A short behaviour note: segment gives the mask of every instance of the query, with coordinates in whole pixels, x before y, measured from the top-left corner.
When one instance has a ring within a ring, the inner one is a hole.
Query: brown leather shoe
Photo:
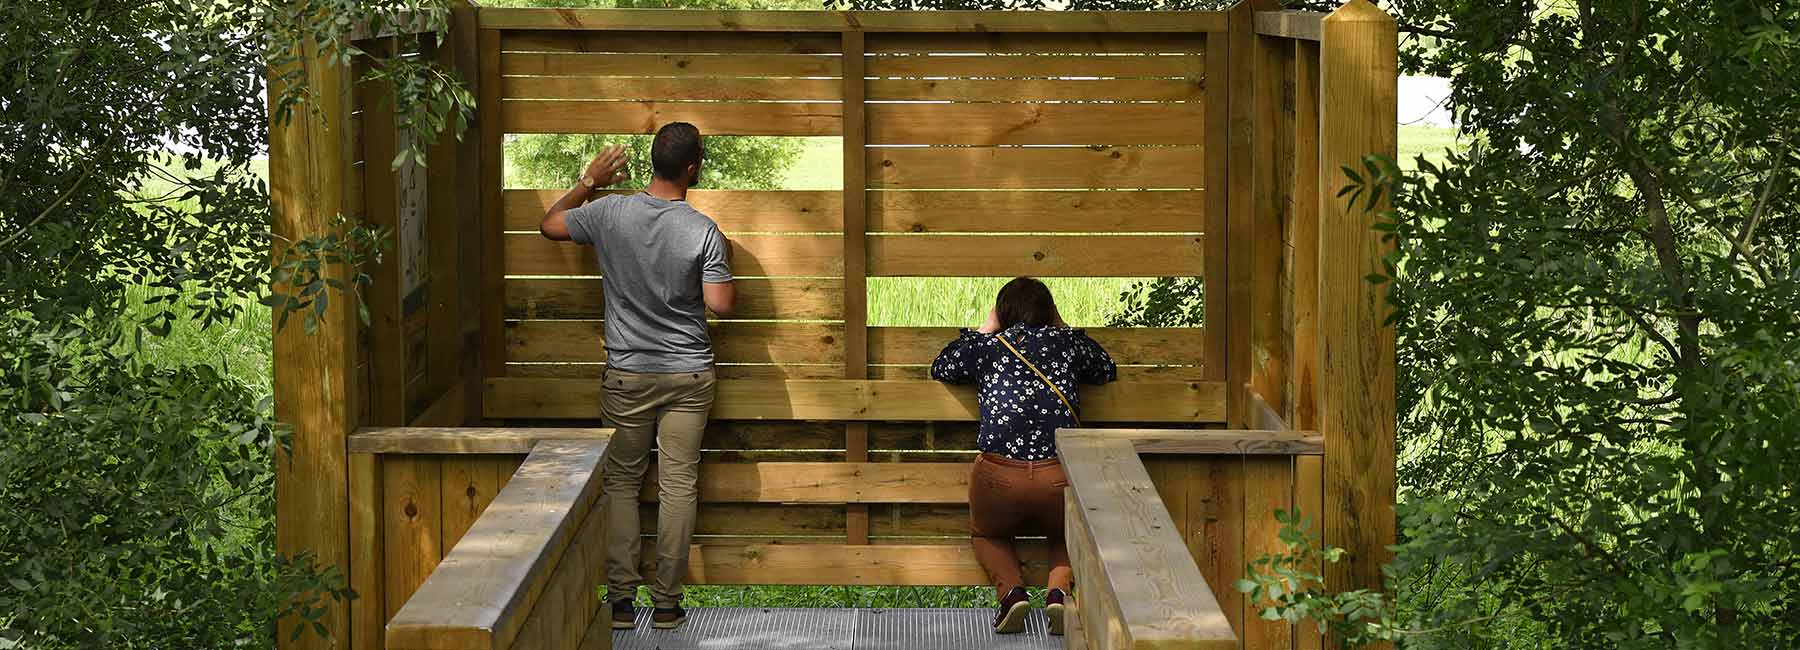
[[[1046,614],[1048,622],[1048,631],[1050,635],[1063,636],[1065,629],[1066,594],[1061,589],[1050,589],[1046,596]]]
[[[617,630],[626,630],[635,629],[635,610],[632,600],[627,597],[613,601],[611,608],[611,628]]]
[[[997,616],[994,625],[994,631],[998,634],[1016,634],[1024,631],[1026,616],[1030,610],[1029,596],[1023,587],[1016,587],[1000,600]]]
[[[670,630],[678,628],[686,621],[687,615],[684,609],[679,606],[669,608],[657,607],[653,612],[652,621],[654,629],[665,630]]]

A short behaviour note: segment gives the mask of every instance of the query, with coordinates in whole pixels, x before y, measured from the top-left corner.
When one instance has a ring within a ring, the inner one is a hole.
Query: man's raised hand
[[[628,158],[625,145],[612,145],[601,151],[589,164],[584,175],[593,180],[595,189],[612,185],[629,180]]]

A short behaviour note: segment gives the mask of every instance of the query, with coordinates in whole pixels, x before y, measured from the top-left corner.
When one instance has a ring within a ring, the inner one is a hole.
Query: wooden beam
[[[387,648],[431,648],[435,650],[496,650],[510,648],[564,560],[565,550],[596,514],[600,482],[599,466],[606,445],[602,440],[547,441],[538,446],[458,544],[387,625]]]
[[[864,165],[868,138],[865,105],[866,38],[862,31],[844,31],[841,38],[842,156],[842,191],[844,278],[844,378],[859,380],[868,378],[869,350],[869,329],[867,323],[868,229],[867,170]],[[868,544],[870,531],[869,510],[865,504],[851,504],[846,507],[846,535],[849,544]],[[868,460],[869,427],[867,422],[851,422],[846,425],[846,461],[861,462]]]
[[[276,551],[287,558],[309,554],[321,566],[348,570],[350,556],[348,463],[344,439],[355,426],[362,388],[356,377],[357,321],[348,296],[335,292],[314,333],[305,331],[297,317],[273,333],[273,379],[274,417],[291,426],[290,451],[276,455],[275,480]],[[269,53],[274,60],[292,56],[288,64],[269,70],[270,98],[286,91],[285,75],[297,72],[317,99],[285,121],[270,120],[269,178],[276,261],[283,258],[285,243],[335,234],[334,220],[341,214],[355,214],[346,191],[356,157],[351,125],[354,72],[328,60],[325,46],[308,39],[295,51]],[[292,615],[278,622],[278,646],[283,650],[342,648],[350,643],[348,607],[344,601],[327,601],[320,619],[332,636],[324,637],[307,632],[294,638],[290,632],[304,621]],[[349,284],[349,271],[338,264],[325,270],[333,280]],[[297,291],[294,287],[277,286],[275,292]]]
[[[507,428],[430,427],[376,427],[361,429],[347,438],[349,453],[357,454],[529,454],[540,440],[584,440],[604,442],[610,438],[612,430],[605,428],[559,428],[537,427]]]
[[[1280,11],[1255,11],[1255,32],[1260,35],[1299,40],[1316,41],[1321,40],[1322,28],[1322,19],[1329,14],[1319,12],[1295,10],[1284,10]]]
[[[1086,436],[1107,439],[1121,439],[1130,441],[1139,453],[1162,454],[1292,455],[1320,455],[1324,453],[1324,442],[1317,432],[1303,431],[1202,429],[1187,430],[1175,429],[1132,429],[1066,428],[1058,430],[1059,441],[1062,436]]]
[[[1248,393],[1250,408],[1249,421],[1257,429],[1282,431],[1291,429],[1278,413],[1254,388],[1246,384],[1245,389]]]
[[[478,35],[479,62],[478,107],[473,125],[480,145],[481,239],[480,362],[482,377],[497,377],[505,373],[504,309],[505,299],[506,238],[503,233],[504,135],[501,125],[503,113],[500,97],[500,35],[498,31],[483,28]]]
[[[698,190],[690,190],[687,200],[693,208],[709,216],[727,234],[750,233],[835,233],[843,230],[842,206],[838,192],[809,190]],[[536,234],[545,212],[565,190],[509,189],[504,191],[505,231]],[[612,190],[607,194],[631,194],[633,190]]]
[[[1384,589],[1382,568],[1392,556],[1386,548],[1396,540],[1395,373],[1395,330],[1384,322],[1390,310],[1385,298],[1389,285],[1369,283],[1364,276],[1382,271],[1381,259],[1392,247],[1372,226],[1388,204],[1384,199],[1371,209],[1339,199],[1338,192],[1352,183],[1342,169],[1360,169],[1366,155],[1396,156],[1397,106],[1397,34],[1395,20],[1366,0],[1351,0],[1322,21],[1320,76],[1321,125],[1320,164],[1319,336],[1318,428],[1325,436],[1323,527],[1324,543],[1348,550],[1344,561],[1325,566],[1326,585],[1329,590]]]
[[[923,380],[720,380],[712,418],[737,420],[972,421],[979,419],[973,389]],[[1095,422],[1223,422],[1224,412],[1224,384],[1200,381],[1117,382],[1084,390],[1082,397],[1084,419]],[[487,381],[486,415],[491,418],[599,418],[599,387],[592,380],[541,378],[492,378]]]
[[[824,544],[740,545],[696,545],[691,549],[689,569],[685,581],[691,584],[872,585],[876,586],[954,586],[990,584],[968,543],[917,545],[828,545]],[[1023,553],[1026,582],[1040,586],[1045,579],[1044,549],[1040,546]]]
[[[873,32],[1213,32],[1225,30],[1226,21],[1222,11],[1079,11],[1055,12],[961,11],[775,11],[729,10],[703,11],[646,9],[556,9],[483,7],[479,12],[482,29],[603,30],[765,32],[834,32],[854,30]]]
[[[750,463],[703,463],[699,488],[699,501],[705,503],[774,503],[819,504],[920,503],[961,504],[967,503],[969,464],[963,463],[777,462]],[[647,472],[641,501],[656,502],[655,471]]]
[[[1068,478],[1066,536],[1083,560],[1076,573],[1083,606],[1097,608],[1083,614],[1092,642],[1103,648],[1190,648],[1236,650],[1239,642],[1215,596],[1216,590],[1203,578],[1130,440],[1075,435],[1058,437],[1059,454]]]
[[[382,509],[383,497],[382,492],[383,476],[380,457],[352,454],[349,458],[349,468],[351,559],[348,567],[350,586],[359,596],[349,603],[351,628],[348,632],[350,647],[379,648],[388,611],[384,602],[385,564],[383,542]]]

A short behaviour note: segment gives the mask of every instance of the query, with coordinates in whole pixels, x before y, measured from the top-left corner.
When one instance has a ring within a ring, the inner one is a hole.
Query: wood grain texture
[[[1203,336],[1202,328],[1085,328],[1085,333],[1103,347],[1116,364],[1200,365],[1204,363],[1197,343]],[[958,336],[959,328],[883,327],[870,329],[870,362],[884,364],[930,364],[943,347]]]
[[[988,584],[986,575],[975,559],[972,547],[965,544],[930,544],[926,545],[698,545],[692,548],[686,581],[691,584],[879,585],[884,586],[959,586]],[[1025,557],[1026,579],[1029,584],[1043,585],[1045,573],[1041,551]]]
[[[1320,48],[1313,42],[1295,42],[1294,65],[1295,94],[1293,127],[1294,173],[1290,222],[1286,229],[1290,242],[1290,269],[1292,336],[1290,403],[1283,412],[1285,420],[1294,428],[1317,429],[1317,410],[1319,273],[1321,246],[1319,216],[1325,201],[1320,195],[1320,115],[1318,65]]]
[[[867,105],[870,144],[1033,145],[1062,144],[1097,145],[1188,145],[1204,143],[1203,121],[1205,112],[1202,104],[1173,103],[1161,104],[1062,104],[994,103],[918,104],[898,103]]]
[[[719,10],[703,12],[655,9],[571,9],[483,7],[479,15],[483,29],[517,29],[762,32],[836,32],[859,29],[871,32],[1166,32],[1182,33],[1222,31],[1226,25],[1222,12],[1152,11],[1009,12],[1005,11],[787,11]]]
[[[823,102],[839,100],[839,80],[826,78],[778,79],[700,77],[658,78],[578,77],[535,77],[510,76],[501,78],[504,99],[618,100],[653,101],[802,101]]]
[[[1207,37],[1208,82],[1204,130],[1207,149],[1224,155],[1209,155],[1204,162],[1205,184],[1207,189],[1203,231],[1212,235],[1205,257],[1204,308],[1214,326],[1208,329],[1204,345],[1204,357],[1218,361],[1206,367],[1206,379],[1224,382],[1227,377],[1228,344],[1230,311],[1227,299],[1230,266],[1228,233],[1230,220],[1229,184],[1232,173],[1229,156],[1230,42],[1228,34],[1214,34]]]
[[[874,33],[869,36],[868,51],[876,53],[947,53],[951,54],[988,53],[1020,54],[1051,53],[1125,54],[1130,53],[1204,53],[1206,35],[1202,34],[1160,33],[1063,32],[1059,33]]]
[[[358,596],[349,603],[349,622],[348,638],[352,647],[380,648],[385,623],[388,619],[388,611],[384,603],[385,579],[385,555],[383,547],[383,513],[381,460],[376,456],[352,453],[348,458],[350,551],[348,569],[349,586]]]
[[[1239,644],[1216,597],[1218,580],[1203,578],[1167,511],[1163,508],[1151,479],[1128,440],[1062,436],[1058,451],[1069,479],[1068,500],[1069,517],[1067,537],[1079,540],[1084,569],[1095,574],[1079,578],[1083,603],[1117,615],[1116,619],[1086,616],[1092,630],[1106,630],[1107,647],[1237,649]]]
[[[867,224],[869,215],[866,171],[863,165],[867,143],[866,94],[865,78],[867,65],[865,32],[844,31],[841,42],[842,58],[843,135],[841,141],[842,200],[844,219],[843,258],[845,262],[844,283],[844,378],[861,380],[868,378],[869,344],[867,278],[868,273]],[[845,425],[845,460],[853,462],[868,461],[869,431],[866,422],[852,422]],[[846,537],[849,544],[867,544],[870,536],[869,510],[865,504],[851,504],[846,507]]]
[[[1247,560],[1244,554],[1245,500],[1244,456],[1203,457],[1189,458],[1188,498],[1189,502],[1187,529],[1190,550],[1210,583],[1226,585],[1215,592],[1221,609],[1233,627],[1241,636],[1246,615],[1244,595],[1228,585],[1243,575]]]
[[[866,161],[867,178],[873,189],[1076,189],[1199,188],[1205,185],[1202,169],[1206,151],[1199,147],[905,147],[869,149]],[[1093,201],[1131,201],[1144,207],[1159,199],[1176,197],[1138,193],[1085,193]],[[1185,231],[1199,230],[1195,216],[1201,206],[1189,203],[1183,206],[1190,221]],[[1066,207],[1105,209],[1106,203],[1092,206],[1081,204]],[[1002,201],[982,201],[992,207],[1002,207]],[[1040,220],[1054,221],[1054,215],[1038,214]],[[963,228],[972,228],[981,222],[969,220]],[[1012,193],[1005,196],[1020,197],[1026,193]]]
[[[510,52],[501,56],[501,74],[505,76],[543,76],[566,77],[597,76],[646,77],[838,77],[841,73],[841,60],[838,56],[743,53],[729,54],[651,54],[559,52],[528,53]]]
[[[696,189],[690,191],[686,200],[695,209],[708,216],[726,233],[833,233],[842,231],[842,210],[838,192],[797,190],[712,190]],[[511,189],[504,191],[505,229],[510,232],[537,234],[544,214],[565,190]],[[634,194],[635,190],[616,190],[613,194]]]
[[[1249,391],[1249,423],[1256,429],[1281,431],[1290,429],[1286,422],[1281,418],[1279,414],[1261,395],[1254,387],[1246,386],[1245,390]]]
[[[716,364],[714,368],[716,377],[722,379],[833,379],[842,377],[842,365],[754,364]],[[524,378],[557,378],[561,379],[596,378],[603,376],[605,364],[593,362],[543,362],[539,363],[510,363],[506,365],[506,376]],[[1156,376],[1146,378],[1162,380],[1181,380],[1194,378],[1185,376]],[[926,378],[921,375],[912,378]]]
[[[442,559],[441,460],[428,456],[395,456],[383,459],[381,465],[383,478],[382,497],[384,593],[385,617],[391,619],[426,580]]]
[[[1099,56],[1083,55],[983,54],[949,56],[927,55],[879,55],[868,58],[867,74],[876,78],[910,77],[1053,78],[1071,77],[1082,78],[1180,78],[1201,79],[1204,74],[1204,56],[1197,54],[1159,54]]]
[[[582,642],[585,632],[602,607],[596,586],[604,581],[605,554],[604,545],[591,541],[604,539],[606,519],[603,508],[598,503],[590,505],[573,540],[564,547],[543,589],[520,628],[512,647],[551,650],[573,650]]]
[[[539,440],[608,440],[612,429],[598,428],[501,427],[373,427],[361,429],[348,438],[348,449],[353,454],[429,454],[452,455],[528,454]]]
[[[1286,212],[1290,203],[1288,194],[1292,139],[1282,112],[1291,52],[1288,41],[1253,35],[1246,39],[1253,50],[1248,56],[1252,79],[1247,109],[1253,135],[1249,146],[1251,185],[1247,256],[1242,263],[1249,267],[1247,313],[1243,321],[1248,328],[1248,386],[1275,405],[1286,404],[1290,365],[1291,335],[1283,305]],[[1261,414],[1246,392],[1243,404],[1246,427]]]
[[[1159,79],[1071,79],[1031,79],[905,78],[873,79],[868,81],[868,99],[880,101],[958,101],[967,102],[1082,101],[1156,102],[1201,101],[1205,81],[1197,76]]]
[[[720,380],[713,417],[719,419],[889,421],[976,420],[978,415],[973,390],[929,381],[903,380]],[[1131,382],[1097,386],[1083,394],[1083,420],[1095,422],[1222,422],[1223,416],[1224,385],[1211,382]],[[486,415],[491,418],[599,418],[598,383],[581,379],[493,378],[487,381]]]
[[[825,54],[838,52],[839,37],[836,33],[796,34],[741,32],[654,32],[609,30],[601,32],[563,30],[559,27],[543,30],[512,30],[503,33],[502,49],[507,52],[574,52],[666,54],[670,53],[757,54]]]
[[[1317,432],[1295,431],[1208,429],[1128,429],[1064,428],[1058,430],[1058,437],[1071,436],[1083,436],[1102,439],[1123,439],[1132,442],[1139,454],[1207,454],[1240,455],[1320,455],[1324,453],[1324,442]]]
[[[943,276],[1136,277],[1203,276],[1205,269],[1205,235],[1046,236],[914,235],[888,235],[869,238],[870,276],[939,277]]]
[[[1322,32],[1322,20],[1327,14],[1321,12],[1294,10],[1256,11],[1254,19],[1255,32],[1260,35],[1311,41],[1320,41]]]
[[[615,101],[601,102],[566,100],[505,100],[501,105],[501,128],[507,133],[624,134],[652,134],[663,125],[675,121],[689,122],[708,135],[811,136],[839,135],[840,121],[840,104],[831,103]]]
[[[1336,190],[1351,183],[1341,168],[1360,169],[1363,157],[1373,155],[1395,156],[1397,104],[1396,26],[1394,20],[1365,0],[1352,0],[1324,19],[1320,51],[1321,107],[1321,137],[1320,238],[1332,244],[1320,248],[1318,424],[1326,439],[1324,525],[1324,543],[1347,549],[1345,561],[1325,567],[1327,589],[1383,589],[1382,567],[1392,554],[1385,548],[1395,540],[1395,330],[1383,324],[1389,310],[1385,299],[1386,285],[1370,285],[1363,276],[1381,270],[1380,259],[1390,248],[1371,227],[1385,202],[1368,211],[1336,199]]]
[[[504,276],[506,261],[503,215],[504,154],[501,121],[502,108],[499,91],[500,32],[484,28],[479,35],[479,106],[473,126],[480,144],[481,240],[480,358],[483,377],[495,377],[504,374],[505,354],[503,324]]]
[[[276,551],[291,558],[309,552],[323,566],[348,567],[350,562],[348,462],[343,440],[355,426],[360,407],[367,403],[355,374],[357,370],[357,327],[350,301],[336,299],[325,312],[315,333],[296,326],[273,330],[273,390],[275,418],[292,426],[290,453],[279,454],[275,467]],[[337,214],[352,214],[349,186],[356,152],[351,125],[354,71],[331,62],[320,44],[303,43],[289,64],[269,69],[269,92],[280,93],[292,87],[281,76],[292,72],[321,98],[304,118],[270,122],[269,173],[272,229],[279,243],[332,233]],[[308,634],[297,640],[279,634],[278,648],[289,650],[340,648],[349,641],[349,610],[343,602],[327,602],[321,620],[334,634],[329,638]],[[296,616],[277,622],[286,631],[301,623]],[[347,275],[333,268],[335,279],[348,282]],[[283,253],[278,243],[273,253]]]
[[[364,329],[369,341],[369,394],[373,424],[398,425],[406,423],[408,351],[403,325],[405,314],[400,255],[382,255],[365,270],[372,279],[363,297],[369,313],[369,323]],[[397,137],[392,84],[385,80],[362,78],[356,84],[356,101],[361,110],[361,131],[364,216],[373,226],[387,229],[397,238],[414,236],[400,228],[398,177],[391,164],[396,155]],[[392,37],[365,44],[372,56],[387,56],[396,53]]]
[[[785,322],[733,322],[709,323],[715,358],[721,363],[833,364],[843,363],[845,354],[844,326],[837,324]],[[600,321],[535,321],[509,321],[507,325],[508,361],[603,361],[607,358]]]
[[[447,553],[453,550],[456,544],[495,498],[519,465],[519,461],[511,455],[462,455],[442,458],[442,484],[441,493],[443,518],[441,547]]]
[[[1253,366],[1254,297],[1258,267],[1256,239],[1257,215],[1258,167],[1273,162],[1259,157],[1259,137],[1267,137],[1257,131],[1257,74],[1255,54],[1258,50],[1252,24],[1257,0],[1236,4],[1230,12],[1228,79],[1229,110],[1227,152],[1231,172],[1227,179],[1228,223],[1225,233],[1229,275],[1222,289],[1226,295],[1226,311],[1222,324],[1227,328],[1226,351],[1229,356],[1215,361],[1225,366],[1227,385],[1237,388],[1251,381]],[[1240,388],[1228,394],[1228,426],[1245,427],[1247,420],[1245,393]]]
[[[1243,560],[1247,563],[1263,557],[1287,553],[1287,548],[1280,538],[1281,525],[1276,518],[1276,511],[1291,511],[1293,507],[1293,457],[1251,456],[1244,459],[1243,465],[1245,508]],[[1263,607],[1272,606],[1267,602],[1250,602],[1248,596],[1239,594],[1246,601],[1243,628],[1244,648],[1288,649],[1292,647],[1295,625],[1281,620],[1265,620],[1258,613]],[[1309,621],[1298,627],[1313,627]]]
[[[694,535],[708,538],[725,537],[750,538],[761,537],[803,540],[828,537],[841,541],[846,532],[846,517],[842,507],[826,504],[760,503],[703,503],[699,505]],[[643,503],[640,507],[640,527],[648,537],[656,531],[658,507],[656,503]],[[716,543],[709,539],[698,543]]]
[[[731,238],[733,273],[740,278],[774,276],[839,277],[843,273],[840,237],[831,235],[739,235]],[[596,276],[600,273],[592,248],[567,242],[553,242],[534,233],[504,235],[506,275]]]
[[[510,647],[551,581],[572,542],[595,510],[599,489],[599,465],[606,444],[600,441],[548,441],[540,444],[444,561],[387,626],[387,648],[432,648],[436,650],[489,650]]]
[[[698,500],[704,503],[797,503],[820,504],[876,503],[967,503],[969,467],[967,463],[773,462],[743,463],[702,463]],[[653,468],[646,475],[641,501],[651,502],[657,499]]]
[[[1307,533],[1314,535],[1319,535],[1324,501],[1323,482],[1323,471],[1324,459],[1320,457],[1297,457],[1295,461],[1294,476],[1295,487],[1294,506],[1304,521],[1308,522]],[[1319,650],[1324,647],[1324,640],[1316,625],[1295,625],[1294,633],[1294,649],[1299,650]],[[1300,564],[1300,569],[1320,575],[1322,570],[1315,558]]]
[[[830,320],[839,318],[844,314],[842,282],[837,278],[745,278],[734,281],[736,290],[733,319]],[[604,317],[603,282],[598,278],[568,278],[560,279],[514,278],[505,282],[507,303],[505,313],[507,319],[600,319]]]

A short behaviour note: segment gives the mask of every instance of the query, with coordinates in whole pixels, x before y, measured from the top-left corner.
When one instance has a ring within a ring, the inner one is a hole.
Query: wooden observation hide
[[[1367,282],[1385,249],[1370,213],[1336,196],[1366,155],[1395,155],[1395,23],[1364,0],[1327,14],[1259,10],[1257,2],[1218,12],[787,12],[456,8],[448,32],[369,35],[362,48],[437,58],[459,70],[481,102],[471,132],[431,145],[425,168],[390,169],[400,142],[387,89],[306,51],[303,70],[325,103],[272,133],[271,174],[279,234],[292,240],[329,231],[337,213],[394,228],[397,243],[371,272],[366,328],[336,299],[314,336],[290,326],[276,336],[277,414],[296,428],[278,475],[279,547],[341,568],[360,598],[328,608],[329,640],[305,636],[283,647],[420,650],[609,647],[600,617],[599,460],[608,436],[599,419],[602,287],[590,250],[540,238],[536,220],[560,191],[505,187],[502,146],[508,133],[650,133],[667,121],[692,121],[706,134],[840,137],[842,191],[695,190],[690,200],[733,238],[740,314],[713,326],[722,380],[706,447],[692,584],[985,585],[967,542],[967,473],[977,417],[972,390],[929,382],[924,368],[954,329],[869,326],[870,278],[941,276],[1204,277],[1205,327],[1090,329],[1121,365],[1121,382],[1084,393],[1086,429],[1062,431],[1081,628],[1070,647],[1320,648],[1312,628],[1262,620],[1230,585],[1254,558],[1281,550],[1274,510],[1299,508],[1351,559],[1326,570],[1333,588],[1377,587],[1394,531],[1394,345],[1382,287]],[[1042,576],[1042,546],[1028,551],[1028,575]]]

